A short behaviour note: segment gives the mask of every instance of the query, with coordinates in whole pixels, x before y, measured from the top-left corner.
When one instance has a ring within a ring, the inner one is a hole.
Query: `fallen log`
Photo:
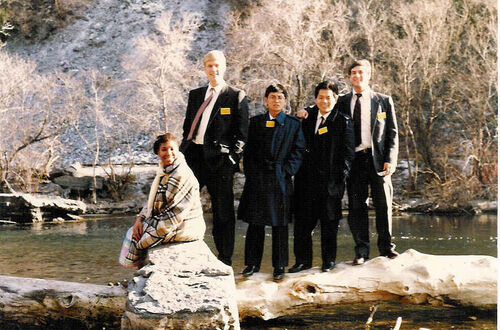
[[[99,285],[49,280],[6,276],[0,276],[0,329],[21,326],[59,329],[78,328],[118,328],[125,307],[126,291],[123,287],[116,286],[114,287]]]
[[[439,256],[423,254],[411,249],[392,260],[384,257],[373,258],[360,267],[341,262],[330,272],[322,273],[317,267],[300,273],[286,275],[279,283],[272,280],[272,274],[257,273],[247,279],[236,276],[236,297],[240,321],[249,317],[267,320],[286,315],[300,313],[301,307],[308,308],[311,304],[318,305],[348,304],[391,300],[408,304],[421,304],[467,306],[489,310],[497,310],[497,257],[469,255],[463,256]],[[127,292],[124,288],[99,285],[6,276],[0,276],[0,328],[19,326],[35,326],[47,328],[66,328],[70,325],[78,328],[119,327],[125,310]],[[200,273],[187,274],[184,284],[199,281]],[[176,260],[170,259],[164,262],[177,265]],[[175,300],[179,299],[177,291],[172,290]],[[203,268],[212,267],[211,263],[204,263]],[[205,297],[208,302],[214,297]]]
[[[469,306],[484,309],[496,309],[497,299],[497,267],[498,259],[494,257],[469,255],[463,256],[427,255],[411,249],[392,260],[384,257],[377,257],[360,266],[341,263],[330,272],[322,273],[316,268],[296,274],[287,274],[281,282],[273,282],[270,274],[257,273],[247,279],[237,277],[237,297],[240,320],[249,317],[267,320],[294,313],[302,306],[309,304],[322,305],[345,304],[393,300],[403,303],[440,305]]]

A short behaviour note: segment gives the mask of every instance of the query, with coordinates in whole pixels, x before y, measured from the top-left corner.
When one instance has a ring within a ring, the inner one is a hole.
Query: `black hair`
[[[157,137],[153,145],[153,150],[155,154],[158,154],[161,144],[171,141],[173,141],[178,144],[178,141],[176,137],[171,133],[165,133],[165,134],[157,136]]]
[[[265,93],[265,97],[267,98],[270,93],[277,92],[282,92],[286,99],[288,99],[288,94],[284,86],[279,83],[273,83],[267,87]]]
[[[333,95],[338,95],[338,85],[332,81],[330,80],[325,80],[317,85],[315,89],[315,97],[316,99],[318,95],[320,90],[325,89],[330,89],[335,94]]]

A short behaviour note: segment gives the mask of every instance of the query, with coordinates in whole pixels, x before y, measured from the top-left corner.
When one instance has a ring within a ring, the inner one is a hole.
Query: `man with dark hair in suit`
[[[269,111],[251,118],[249,128],[248,144],[245,150],[243,162],[246,179],[238,211],[238,217],[249,224],[245,242],[245,262],[246,268],[242,271],[243,276],[250,276],[255,272],[259,271],[263,253],[265,233],[265,226],[272,226],[272,262],[274,269],[273,276],[276,281],[284,277],[285,268],[288,264],[288,224],[291,220],[292,215],[291,206],[291,197],[293,192],[292,179],[299,169],[305,147],[305,143],[299,119],[282,112],[287,102],[287,92],[281,84],[272,84],[266,88],[264,99]]]
[[[335,106],[337,98],[338,88],[332,81],[322,81],[315,89],[315,105],[305,109],[307,118],[302,121],[302,125],[307,147],[303,162],[299,171],[295,177],[294,202],[295,217],[294,228],[294,252],[296,259],[295,265],[289,269],[289,273],[295,273],[312,267],[312,233],[319,219],[321,226],[321,244],[322,270],[326,272],[334,268],[335,264],[337,245],[337,231],[342,214],[341,203],[345,187],[345,181],[348,176],[351,162],[354,157],[354,136],[352,123],[350,116],[338,112]]]
[[[353,264],[358,265],[363,264],[369,257],[369,240],[368,209],[367,205],[369,187],[376,214],[376,227],[378,235],[377,245],[381,256],[392,258],[399,256],[395,249],[395,245],[391,242],[393,189],[390,175],[396,170],[398,151],[398,130],[393,101],[391,97],[371,90],[369,84],[371,76],[371,66],[368,60],[357,60],[352,63],[348,71],[353,91],[341,97],[338,102],[339,111],[353,117],[355,137],[355,156],[347,184],[349,203],[349,212],[348,221],[355,243],[355,258]]]
[[[233,184],[233,173],[239,169],[239,163],[248,134],[248,102],[244,92],[228,85],[223,78],[226,68],[226,60],[222,51],[214,50],[206,54],[203,61],[205,73],[210,84],[190,91],[185,119],[183,126],[183,139],[180,148],[199,182],[201,188],[206,185],[212,201],[213,223],[213,228],[212,232],[219,260],[231,266],[234,247],[235,224]]]

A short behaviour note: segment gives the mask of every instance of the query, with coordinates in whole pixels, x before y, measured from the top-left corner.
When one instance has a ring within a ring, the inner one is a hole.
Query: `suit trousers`
[[[348,222],[355,244],[355,253],[357,257],[369,258],[369,233],[368,210],[368,190],[371,189],[371,195],[376,215],[376,228],[378,235],[377,245],[381,255],[388,253],[394,246],[391,242],[392,220],[392,205],[393,189],[390,175],[386,176],[379,176],[376,171],[371,153],[356,152],[347,185],[349,204],[349,211]]]
[[[234,248],[235,230],[234,196],[233,191],[233,180],[234,168],[228,161],[227,166],[223,166],[215,170],[210,170],[206,163],[203,153],[203,146],[195,144],[191,142],[185,152],[185,157],[188,164],[198,180],[200,187],[206,186],[211,198],[213,218],[213,226],[212,233],[216,248],[218,252],[218,259],[228,265],[231,265]]]
[[[255,266],[260,267],[263,255],[265,234],[265,225],[249,224],[247,231],[245,243],[245,265],[250,266]],[[272,226],[272,264],[274,268],[288,266],[288,226]]]
[[[312,233],[319,220],[321,228],[321,254],[323,263],[335,262],[337,251],[337,235],[341,211],[341,199],[329,197],[326,186],[322,189],[318,187],[322,185],[319,183],[315,186],[319,188],[304,197],[306,200],[301,202],[301,209],[296,212],[294,227],[294,252],[296,260],[296,264],[312,265],[313,252],[312,243]]]

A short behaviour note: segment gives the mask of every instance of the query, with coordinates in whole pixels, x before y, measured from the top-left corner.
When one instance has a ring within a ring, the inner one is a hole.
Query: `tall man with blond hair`
[[[208,85],[190,91],[185,119],[183,126],[183,139],[180,149],[184,154],[187,162],[193,171],[199,182],[201,188],[206,185],[211,198],[213,217],[213,228],[212,232],[219,260],[231,266],[234,247],[235,224],[233,184],[233,173],[239,169],[239,162],[248,136],[248,102],[244,92],[227,84],[224,79],[224,75],[226,68],[226,60],[224,54],[218,50],[212,50],[205,55],[203,61],[205,73],[209,81]]]
[[[393,101],[390,96],[373,91],[369,85],[372,71],[370,62],[366,60],[356,60],[349,66],[348,73],[352,86],[351,92],[339,98],[338,105],[339,111],[353,117],[355,142],[355,154],[347,184],[349,207],[348,223],[355,242],[355,256],[353,264],[358,265],[363,264],[369,257],[368,195],[370,190],[376,214],[376,228],[378,235],[377,245],[381,255],[392,259],[398,256],[391,241],[393,188],[390,175],[396,170],[398,151],[398,130]]]

